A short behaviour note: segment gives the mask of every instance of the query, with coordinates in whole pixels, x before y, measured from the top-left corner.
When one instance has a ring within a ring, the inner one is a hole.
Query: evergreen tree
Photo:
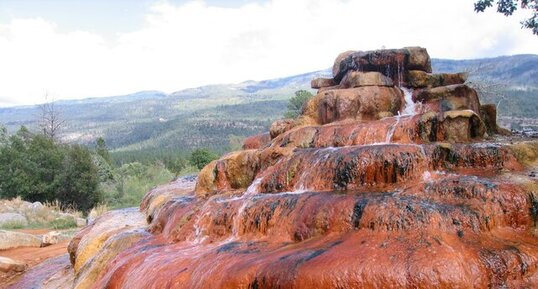
[[[98,180],[97,169],[93,163],[90,152],[88,149],[79,145],[73,145],[68,152],[63,163],[64,169],[60,177],[60,182],[62,185],[59,189],[57,196],[62,203],[68,205],[72,205],[80,210],[87,211],[96,205],[101,201],[101,196],[98,190]]]
[[[8,137],[7,130],[4,126],[0,124],[0,146],[2,146],[6,145],[8,141]]]
[[[109,153],[105,140],[101,137],[99,137],[96,142],[96,151],[98,155],[99,155],[110,165],[112,164],[112,160]]]
[[[295,96],[291,98],[290,98],[289,102],[287,106],[288,110],[285,114],[286,119],[287,118],[296,118],[303,112],[303,108],[306,103],[309,99],[313,97],[312,93],[308,91],[304,90],[299,90],[295,92]]]
[[[86,148],[78,145],[70,146],[57,144],[53,139],[48,136],[30,133],[25,127],[21,127],[17,133],[7,138],[4,144],[0,146],[0,198],[13,198],[19,196],[28,201],[38,201],[42,202],[58,200],[64,206],[71,205],[82,210],[88,210],[101,200],[98,188],[98,176],[96,167],[92,161],[90,151]]]

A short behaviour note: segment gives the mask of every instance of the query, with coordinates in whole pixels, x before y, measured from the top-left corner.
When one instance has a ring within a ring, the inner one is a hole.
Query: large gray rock
[[[28,221],[27,221],[26,217],[18,213],[0,213],[0,227],[12,227],[19,226],[23,227],[28,225]]]
[[[44,206],[41,202],[35,202],[30,205],[30,209],[34,211],[37,211],[45,207]]]
[[[41,247],[41,238],[33,235],[24,233],[16,232],[12,231],[0,230],[0,250],[22,247]]]

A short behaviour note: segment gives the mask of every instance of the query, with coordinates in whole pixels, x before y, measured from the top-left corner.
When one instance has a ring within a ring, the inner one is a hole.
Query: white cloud
[[[529,31],[520,29],[521,13],[507,18],[493,11],[477,14],[473,12],[472,0],[454,0],[444,7],[439,4],[448,2],[419,0],[397,1],[274,0],[263,4],[248,4],[235,8],[225,8],[210,6],[202,1],[193,1],[178,6],[164,2],[154,5],[147,15],[142,29],[123,34],[110,41],[99,35],[83,31],[61,32],[51,19],[17,19],[7,23],[0,23],[0,104],[31,104],[43,101],[43,94],[47,91],[58,99],[115,95],[155,89],[170,92],[184,88],[214,83],[238,82],[249,79],[263,79],[296,74],[329,67],[337,53],[350,49],[359,50],[416,45],[427,47],[432,57],[453,58],[472,58],[521,53],[538,53],[538,38]]]

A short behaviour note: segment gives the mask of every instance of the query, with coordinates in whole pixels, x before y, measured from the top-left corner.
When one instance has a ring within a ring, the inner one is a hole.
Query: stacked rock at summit
[[[246,138],[242,150],[227,154],[204,167],[195,180],[177,180],[147,193],[138,210],[112,211],[81,231],[69,245],[72,270],[50,277],[47,282],[58,288],[59,280],[64,280],[61,288],[294,288],[538,288],[538,182],[530,172],[538,168],[538,142],[516,136],[500,136],[505,131],[497,126],[495,105],[481,105],[475,90],[465,84],[465,74],[432,74],[429,56],[424,48],[414,48],[342,53],[336,58],[332,78],[314,79],[311,84],[319,93],[307,102],[299,118],[275,121],[268,133]],[[37,287],[30,272],[18,288]],[[43,280],[44,267],[34,274]]]
[[[436,120],[451,119],[455,117],[469,119],[475,132],[479,134],[484,130],[484,125],[496,128],[495,116],[485,119],[493,123],[476,122],[481,113],[479,100],[476,91],[465,84],[466,77],[464,73],[447,74],[432,74],[431,61],[425,48],[415,47],[410,48],[368,51],[350,51],[340,54],[335,61],[333,68],[333,78],[320,78],[312,80],[312,88],[318,89],[318,94],[305,106],[303,115],[298,120],[288,120],[289,124],[283,129],[275,129],[271,128],[271,132],[276,131],[281,133],[296,126],[313,125],[321,125],[337,121],[348,120],[361,121],[378,120],[388,117],[406,114],[426,114],[437,113]],[[412,111],[405,111],[407,101],[417,102],[419,106]],[[469,110],[474,113],[451,113],[447,116],[441,113],[448,111],[464,111]],[[405,93],[411,94],[406,101]],[[283,121],[279,121],[273,125],[277,126]],[[272,138],[276,137],[276,133],[271,133]],[[460,141],[469,141],[466,137]]]

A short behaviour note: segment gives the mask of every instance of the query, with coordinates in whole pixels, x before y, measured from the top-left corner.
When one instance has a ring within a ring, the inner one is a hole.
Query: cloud
[[[39,103],[47,91],[57,99],[107,96],[131,93],[142,90],[161,90],[167,92],[206,84],[236,82],[251,79],[264,79],[301,73],[329,67],[337,54],[345,50],[370,49],[416,45],[427,47],[434,58],[472,58],[521,53],[538,53],[538,39],[528,31],[519,29],[523,13],[507,18],[493,11],[477,14],[473,12],[472,1],[454,0],[442,7],[438,1],[407,0],[370,1],[300,0],[274,0],[269,2],[245,4],[237,7],[214,7],[202,1],[192,1],[175,5],[168,2],[157,2],[147,14],[141,29],[117,35],[113,40],[94,33],[61,29],[50,19],[16,19],[8,23],[0,23],[0,97],[0,105]]]

